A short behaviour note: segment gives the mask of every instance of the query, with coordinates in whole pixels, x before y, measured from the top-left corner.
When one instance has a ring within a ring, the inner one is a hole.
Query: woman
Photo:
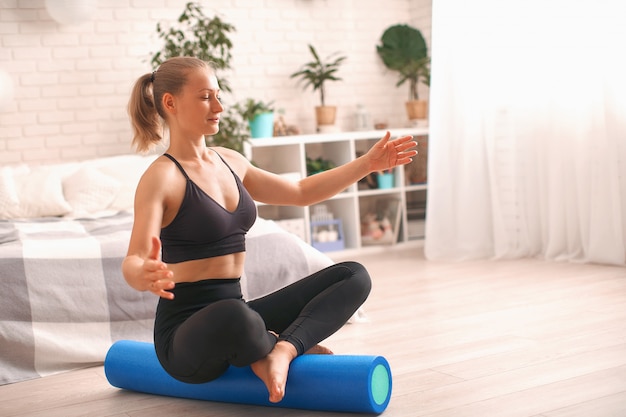
[[[410,162],[416,144],[409,136],[390,141],[388,133],[365,155],[338,168],[294,182],[255,167],[240,154],[226,148],[206,148],[204,136],[218,133],[222,105],[219,99],[219,86],[213,69],[206,62],[190,57],[177,57],[164,62],[157,71],[141,76],[134,86],[129,103],[129,113],[135,133],[133,143],[138,150],[143,151],[160,142],[163,121],[169,130],[170,140],[166,153],[155,160],[143,175],[136,190],[134,223],[127,254],[122,265],[123,274],[131,287],[141,291],[149,291],[160,297],[156,314],[154,336],[157,355],[164,369],[175,378],[190,383],[202,383],[217,378],[231,365],[249,366],[268,388],[270,402],[278,402],[284,397],[289,364],[296,356],[306,353],[333,353],[318,343],[339,329],[367,298],[371,285],[367,271],[358,263],[346,262],[331,266],[272,294],[249,302],[242,299],[239,281],[244,268],[245,234],[255,221],[256,207],[253,200],[275,205],[309,205],[329,198],[371,172]]]

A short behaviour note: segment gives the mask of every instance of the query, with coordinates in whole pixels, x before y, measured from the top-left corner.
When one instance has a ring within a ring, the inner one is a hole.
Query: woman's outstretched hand
[[[417,155],[417,150],[411,148],[417,147],[417,142],[413,140],[413,137],[409,135],[390,140],[390,132],[386,132],[386,134],[364,155],[369,159],[370,172],[387,170],[397,166],[407,164],[411,162],[413,156]]]
[[[174,294],[166,290],[170,290],[174,288],[175,284],[172,280],[173,275],[165,263],[161,261],[161,243],[159,238],[153,236],[151,249],[147,259],[144,261],[143,270],[144,275],[148,280],[148,290],[158,296],[168,299],[174,299]]]

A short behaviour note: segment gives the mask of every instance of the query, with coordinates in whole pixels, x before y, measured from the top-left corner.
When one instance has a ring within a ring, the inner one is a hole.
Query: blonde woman
[[[270,401],[278,402],[283,398],[290,363],[296,356],[308,353],[331,354],[330,350],[317,344],[341,328],[367,298],[371,287],[370,277],[362,265],[354,262],[344,262],[329,267],[265,297],[248,301],[243,299],[239,282],[244,266],[246,233],[257,217],[254,200],[275,205],[309,205],[329,198],[370,173],[410,162],[416,144],[410,136],[390,140],[388,133],[366,154],[340,167],[294,182],[255,167],[239,153],[228,149],[206,147],[204,137],[218,132],[222,107],[218,82],[211,65],[195,58],[177,57],[164,62],[155,72],[141,76],[136,82],[129,103],[129,113],[134,130],[133,145],[142,152],[161,141],[163,122],[169,130],[169,147],[144,173],[136,189],[134,222],[127,255],[121,268],[130,286],[140,291],[149,291],[160,297],[155,318],[154,342],[158,358],[165,370],[176,379],[191,383],[203,383],[217,378],[230,366],[249,366],[267,387]]]

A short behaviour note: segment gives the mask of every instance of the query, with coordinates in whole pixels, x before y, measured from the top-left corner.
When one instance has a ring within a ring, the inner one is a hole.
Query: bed
[[[47,171],[48,176],[39,174],[36,181],[45,182],[45,187],[60,188],[49,179],[57,177],[62,195],[50,196],[51,188],[39,189],[39,198],[46,198],[46,204],[32,204],[38,197],[26,194],[38,189],[23,178],[25,167],[17,167],[10,173],[18,185],[16,199],[7,194],[7,181],[0,185],[0,287],[3,300],[0,304],[0,385],[32,379],[80,368],[102,364],[107,351],[113,342],[122,339],[151,341],[156,296],[131,289],[123,279],[120,266],[126,252],[133,216],[131,211],[121,208],[128,205],[138,177],[149,161],[141,159],[141,167],[120,165],[121,159],[115,159],[111,172],[120,172],[116,191],[105,199],[82,196],[82,203],[75,194],[71,199],[70,179],[89,179],[89,188],[106,184],[103,176],[111,164],[96,160],[88,164],[66,164]],[[247,255],[242,284],[243,297],[250,299],[262,296],[332,263],[331,259],[270,221],[259,218],[246,237]],[[66,207],[49,210],[53,198]],[[30,198],[29,207],[22,206]],[[128,200],[120,205],[120,198]],[[23,216],[26,208],[30,216]]]

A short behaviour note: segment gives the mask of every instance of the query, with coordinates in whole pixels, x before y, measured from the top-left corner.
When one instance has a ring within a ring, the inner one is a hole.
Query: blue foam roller
[[[380,414],[385,410],[390,400],[392,387],[391,371],[387,360],[381,356],[349,355],[303,355],[298,357],[291,363],[284,398],[280,403],[269,403],[267,389],[261,380],[247,367],[239,368],[232,366],[216,380],[200,384],[191,384],[178,381],[165,372],[157,359],[153,344],[144,342],[123,340],[114,343],[108,351],[104,365],[106,377],[111,385],[122,389],[167,396],[203,400],[313,410],[370,413]]]

